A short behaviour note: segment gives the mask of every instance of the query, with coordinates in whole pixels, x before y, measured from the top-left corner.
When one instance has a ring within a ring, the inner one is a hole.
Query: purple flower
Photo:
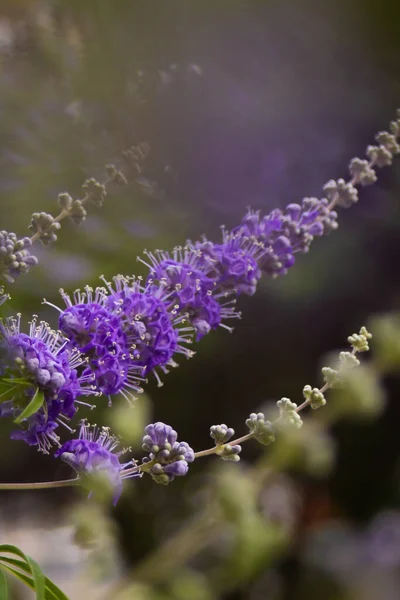
[[[35,317],[31,321],[29,334],[20,333],[20,317],[6,319],[5,324],[1,324],[3,368],[10,386],[9,394],[13,394],[7,402],[7,406],[0,416],[12,416],[18,418],[36,395],[40,392],[43,398],[43,402],[34,413],[21,420],[23,431],[12,432],[12,439],[22,439],[31,445],[37,445],[41,451],[47,452],[52,445],[58,443],[58,437],[54,431],[60,423],[68,427],[65,422],[75,414],[80,396],[94,393],[91,385],[92,377],[84,374],[79,376],[77,370],[84,364],[78,352],[67,349],[66,341],[59,332],[54,332],[44,321],[38,324]]]
[[[56,452],[54,456],[59,457],[68,464],[81,476],[88,476],[96,474],[101,474],[105,476],[113,491],[113,503],[115,506],[122,493],[122,480],[128,478],[142,476],[135,468],[135,464],[132,460],[125,463],[121,463],[119,458],[125,451],[123,450],[115,452],[120,441],[114,436],[110,435],[108,428],[98,429],[95,425],[91,430],[86,421],[82,421],[80,427],[78,439],[71,440],[62,445]]]
[[[155,253],[145,252],[150,263],[141,260],[150,270],[150,274],[147,280],[147,285],[152,285],[155,281],[164,288],[169,300],[174,306],[174,310],[186,315],[187,319],[196,330],[197,341],[206,334],[220,326],[227,328],[222,322],[224,319],[239,318],[240,314],[233,309],[235,300],[226,301],[226,293],[219,288],[215,276],[215,258],[203,253],[188,242],[184,248],[180,247],[175,248],[170,256],[169,252],[156,251]],[[220,305],[219,298],[224,297],[224,304]]]
[[[140,278],[116,276],[111,283],[102,278],[107,287],[99,287],[94,290],[87,285],[83,292],[76,290],[72,297],[62,291],[62,296],[68,308],[63,311],[53,305],[60,313],[59,321],[60,329],[69,339],[71,346],[79,349],[88,359],[88,373],[93,372],[98,390],[108,396],[120,393],[128,399],[135,399],[133,392],[142,393],[141,383],[149,372],[154,374],[159,384],[162,384],[156,369],[168,374],[168,368],[177,366],[174,358],[178,353],[190,358],[194,353],[182,344],[191,343],[193,328],[185,326],[185,316],[179,314],[164,285],[157,286],[152,283],[142,286]]]
[[[181,354],[188,358],[192,357],[194,353],[182,344],[191,344],[193,329],[187,326],[185,315],[179,314],[177,307],[169,297],[169,292],[162,283],[160,286],[150,283],[143,286],[140,279],[130,278],[119,275],[113,278],[113,282],[105,282],[109,292],[106,302],[108,310],[120,317],[123,330],[129,344],[130,363],[133,367],[140,370],[144,376],[152,372],[161,386],[162,383],[156,369],[158,368],[164,373],[168,373],[168,367],[176,367],[175,355]]]
[[[232,234],[243,236],[248,239],[252,239],[263,245],[265,251],[260,254],[258,263],[261,270],[267,274],[274,277],[286,274],[288,269],[295,263],[294,255],[299,252],[307,252],[314,237],[325,235],[337,228],[337,213],[330,209],[328,200],[324,198],[320,200],[316,198],[304,198],[301,204],[289,204],[284,211],[276,209],[262,218],[259,212],[249,211],[242,221],[240,225],[233,230]]]
[[[60,312],[59,321],[60,329],[69,341],[69,346],[78,349],[85,357],[88,365],[84,373],[87,377],[92,374],[97,391],[108,396],[120,393],[129,400],[134,397],[132,392],[140,393],[142,389],[140,376],[142,371],[138,365],[133,365],[129,341],[123,329],[123,323],[120,315],[107,308],[108,293],[105,288],[99,287],[94,290],[87,285],[84,291],[76,290],[71,297],[61,289],[61,294],[67,308],[63,310],[45,301]]]
[[[149,472],[153,479],[158,483],[166,485],[172,481],[178,476],[183,476],[187,474],[190,462],[194,461],[194,452],[190,446],[185,442],[177,442],[177,432],[172,427],[161,422],[148,425],[145,429],[146,434],[143,438],[142,443],[142,448],[150,454],[142,460],[142,470]]]

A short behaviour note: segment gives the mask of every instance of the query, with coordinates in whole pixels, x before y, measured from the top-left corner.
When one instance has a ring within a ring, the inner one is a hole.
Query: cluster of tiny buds
[[[212,454],[217,454],[223,459],[238,462],[241,449],[240,443],[252,438],[264,445],[269,445],[275,441],[275,430],[277,426],[288,426],[295,429],[301,428],[303,424],[299,412],[308,405],[313,411],[326,405],[326,399],[324,393],[327,389],[337,387],[341,384],[343,375],[348,371],[358,366],[360,362],[356,356],[357,352],[369,351],[368,340],[372,337],[365,327],[362,327],[359,332],[349,336],[348,340],[352,347],[352,352],[339,352],[338,370],[326,367],[321,370],[326,382],[321,389],[306,384],[303,389],[303,403],[298,405],[285,396],[276,402],[279,412],[278,418],[272,422],[266,419],[263,413],[251,413],[246,421],[250,433],[229,443],[235,432],[225,424],[215,425],[210,428],[210,435],[215,443],[215,448],[196,453],[195,458]]]
[[[310,406],[314,410],[326,405],[326,401],[325,397],[322,391],[318,388],[313,388],[309,385],[305,385],[303,389],[303,395],[305,400]]]
[[[44,212],[33,214],[29,228],[33,234],[32,241],[39,240],[45,245],[49,245],[57,240],[56,232],[61,228],[60,221],[68,217],[77,225],[81,224],[86,218],[87,212],[84,206],[89,201],[97,206],[101,207],[107,194],[106,185],[111,182],[121,185],[125,185],[127,181],[123,173],[116,168],[112,163],[106,166],[107,176],[107,180],[103,183],[98,182],[95,178],[90,178],[85,181],[82,187],[84,194],[83,199],[73,199],[69,193],[65,192],[58,195],[58,203],[61,209],[60,214],[56,217]]]
[[[298,407],[296,403],[292,402],[289,398],[284,397],[276,403],[279,409],[279,421],[283,424],[292,426],[296,428],[302,428],[303,422],[300,416],[297,411]]]
[[[129,167],[133,167],[138,174],[142,172],[141,162],[148,156],[150,150],[150,146],[146,143],[142,143],[136,146],[133,146],[126,150],[122,154],[124,159]]]
[[[28,228],[36,239],[40,239],[43,245],[49,245],[55,242],[57,239],[56,233],[61,227],[60,223],[50,214],[45,212],[36,212],[32,214],[30,225],[29,224]]]
[[[358,194],[357,185],[366,186],[371,185],[377,180],[377,176],[374,167],[380,168],[391,165],[394,156],[400,153],[400,146],[397,139],[400,138],[400,109],[397,110],[397,120],[390,122],[390,132],[386,131],[379,132],[375,137],[378,145],[369,145],[366,150],[366,155],[368,160],[356,157],[351,160],[349,166],[349,171],[352,178],[348,183],[342,179],[336,180],[330,180],[323,188],[332,208],[337,205],[343,208],[348,208],[358,201]]]
[[[161,422],[156,423],[148,425],[145,429],[146,434],[143,438],[142,449],[148,452],[148,456],[144,457],[140,466],[141,471],[145,473],[149,473],[155,482],[163,485],[167,485],[177,477],[186,475],[188,471],[188,463],[192,463],[195,457],[192,448],[185,442],[177,442],[177,432],[172,427]]]
[[[215,452],[222,460],[229,461],[238,462],[240,459],[239,455],[242,449],[239,444],[228,444],[227,442],[234,436],[235,432],[233,428],[230,428],[224,424],[215,425],[210,428],[210,437],[214,440],[216,448]]]
[[[273,425],[270,421],[266,420],[263,413],[259,412],[260,413],[251,413],[248,419],[246,420],[246,424],[250,432],[254,438],[260,443],[264,445],[269,445],[275,441],[275,433]]]
[[[354,352],[360,352],[369,351],[369,347],[368,340],[372,338],[372,334],[368,332],[366,328],[362,327],[360,330],[359,334],[354,334],[348,337],[348,341],[352,347]]]
[[[339,355],[339,363],[336,369],[329,367],[323,367],[322,372],[325,382],[326,388],[337,388],[343,386],[343,376],[350,370],[359,366],[360,362],[356,356],[357,352],[364,352],[369,350],[368,340],[372,338],[372,334],[363,326],[360,330],[358,334],[356,333],[348,337],[348,341],[352,348],[352,352],[341,352]]]
[[[18,239],[15,233],[10,233],[4,230],[0,231],[0,277],[9,283],[13,283],[18,275],[22,273],[26,273],[30,267],[38,263],[38,259],[30,253],[29,249],[32,244],[32,240],[28,237]]]
[[[5,231],[0,231],[0,278],[10,283],[14,282],[16,277],[29,271],[30,267],[39,263],[37,257],[31,254],[29,250],[33,242],[39,240],[43,245],[47,246],[57,241],[57,234],[61,227],[60,221],[67,217],[71,219],[75,225],[79,225],[86,219],[87,213],[85,205],[89,201],[98,206],[102,206],[107,193],[106,186],[110,183],[123,186],[127,184],[127,180],[123,172],[113,164],[106,164],[107,179],[102,184],[92,177],[85,181],[82,187],[84,194],[83,199],[74,199],[66,192],[58,194],[58,201],[61,211],[56,217],[46,212],[36,212],[32,214],[28,228],[33,236],[19,239],[16,234]],[[146,144],[141,144],[137,147],[133,147],[124,154],[124,158],[131,164],[135,164],[137,173],[141,171],[139,164],[148,154],[150,147]]]

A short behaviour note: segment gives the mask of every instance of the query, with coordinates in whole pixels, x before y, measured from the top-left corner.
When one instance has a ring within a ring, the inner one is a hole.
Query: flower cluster
[[[168,368],[177,366],[174,358],[178,353],[190,358],[194,353],[183,345],[191,342],[192,328],[185,326],[186,315],[179,314],[164,285],[155,286],[151,283],[142,286],[141,280],[117,275],[111,283],[104,280],[105,286],[94,289],[87,286],[83,292],[77,290],[71,297],[62,290],[62,296],[67,308],[60,311],[59,322],[60,329],[69,341],[69,347],[79,350],[88,360],[87,373],[92,373],[98,391],[108,396],[120,393],[129,400],[142,391],[141,383],[149,373],[153,373],[161,386],[161,382],[157,369],[167,374]]]
[[[177,432],[172,427],[161,422],[148,425],[145,429],[146,434],[143,439],[142,448],[150,454],[143,459],[141,467],[144,471],[148,472],[156,482],[166,485],[172,481],[178,476],[183,476],[187,474],[189,468],[188,464],[194,461],[194,452],[190,446],[185,442],[177,442]]]
[[[38,264],[38,259],[30,253],[30,249],[32,242],[28,236],[20,239],[13,232],[12,234],[4,230],[0,232],[0,278],[12,284],[16,277],[21,274],[28,272],[30,267]]]
[[[127,471],[134,464],[132,460],[125,463],[120,463],[119,457],[126,452],[123,450],[113,452],[117,449],[119,442],[115,436],[110,435],[108,428],[104,427],[100,429],[95,426],[91,427],[84,419],[80,425],[79,434],[77,439],[72,439],[61,446],[56,452],[54,456],[59,457],[68,464],[81,476],[104,475],[107,483],[111,486],[113,494],[113,503],[116,504],[122,492],[122,480],[127,478],[140,477],[140,473],[136,471]]]
[[[172,427],[161,422],[146,426],[142,444],[143,449],[149,453],[142,461],[141,465],[137,464],[135,460],[121,463],[120,458],[127,450],[114,451],[118,448],[119,440],[114,436],[110,435],[108,428],[91,427],[86,421],[82,421],[77,439],[70,440],[60,447],[55,454],[67,463],[77,472],[79,477],[86,478],[95,475],[103,475],[113,491],[113,501],[115,506],[122,492],[122,480],[134,477],[138,477],[148,472],[157,483],[166,485],[177,477],[186,475],[189,467],[188,463],[192,463],[195,457],[192,448],[185,442],[177,442],[177,432]]]
[[[232,330],[223,321],[229,319],[241,317],[239,313],[234,310],[235,298],[228,298],[215,272],[215,255],[210,254],[197,245],[187,242],[187,246],[175,248],[171,254],[163,251],[145,252],[148,262],[140,258],[139,260],[149,268],[150,272],[146,282],[154,289],[154,285],[162,285],[176,311],[186,315],[188,320],[195,330],[197,340],[220,326]],[[211,249],[211,244],[207,244],[207,248]]]
[[[204,238],[171,251],[145,252],[145,259],[138,259],[150,270],[145,278],[117,275],[109,282],[102,276],[102,285],[94,289],[89,286],[70,295],[61,290],[65,309],[43,301],[59,311],[58,332],[33,317],[28,334],[20,331],[20,316],[0,322],[0,417],[12,417],[21,428],[11,435],[46,452],[54,445],[61,446],[55,430],[61,424],[71,431],[68,422],[75,414],[79,404],[92,406],[81,400],[82,396],[103,394],[109,398],[120,393],[131,403],[151,373],[162,386],[160,375],[177,366],[178,354],[190,358],[195,353],[186,346],[219,327],[233,331],[224,321],[241,317],[235,309],[236,296],[254,294],[263,274],[273,277],[286,274],[295,261],[295,254],[307,252],[314,238],[328,234],[338,226],[336,206],[347,208],[358,201],[357,185],[368,185],[376,181],[375,168],[390,164],[395,154],[400,153],[400,113],[388,132],[380,132],[376,137],[378,145],[367,148],[368,160],[352,159],[349,168],[351,180],[331,180],[324,186],[324,198],[304,198],[301,204],[289,204],[284,210],[276,209],[263,216],[257,211],[249,210],[239,225],[230,230],[222,228],[222,241],[215,243]],[[178,442],[176,430],[161,422],[146,426],[142,447],[148,454],[140,464],[119,462],[120,453],[113,453],[118,441],[105,430],[90,429],[86,423],[81,424],[79,438],[65,443],[56,453],[81,474],[105,472],[114,490],[114,502],[119,498],[123,478],[148,472],[155,481],[164,485],[187,473],[189,465],[197,456],[217,454],[224,460],[238,461],[242,442],[252,437],[265,445],[274,442],[274,425],[261,414],[252,413],[246,422],[250,433],[228,444],[235,431],[223,424],[210,428],[216,447],[195,454],[186,442]],[[37,262],[28,250],[34,240],[40,239],[44,244],[55,242],[60,221],[67,216],[80,223],[86,216],[85,203],[89,201],[101,206],[106,194],[106,186],[90,178],[83,186],[83,200],[74,200],[66,193],[59,195],[60,214],[56,217],[43,213],[34,213],[31,224],[32,238],[19,239],[5,231],[0,232],[0,276],[10,282]],[[299,406],[288,398],[278,400],[279,424],[300,429],[302,422],[299,412],[306,406],[316,409],[326,404],[324,393],[329,387],[341,387],[348,372],[360,364],[356,353],[368,350],[369,333],[363,328],[348,339],[353,351],[340,353],[337,368],[324,367],[325,385],[320,389],[307,386],[303,389],[304,402]],[[108,182],[125,184],[125,177],[112,165],[108,165]],[[0,290],[0,305],[8,298]]]
[[[14,439],[21,439],[32,445],[37,445],[40,450],[47,453],[53,444],[58,444],[58,437],[54,431],[60,423],[68,427],[66,422],[74,416],[81,396],[95,393],[92,387],[92,377],[80,372],[84,362],[78,352],[67,350],[65,339],[43,322],[37,323],[35,316],[31,322],[28,334],[21,332],[21,320],[19,314],[17,318],[9,318],[1,326],[1,366],[3,377],[2,383],[6,390],[2,392],[1,417],[12,416],[16,424],[21,424],[22,429],[14,431],[10,436]]]

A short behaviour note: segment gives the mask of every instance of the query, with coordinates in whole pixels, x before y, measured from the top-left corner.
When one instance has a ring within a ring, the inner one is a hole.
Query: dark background
[[[78,229],[66,222],[54,247],[38,250],[41,264],[10,287],[12,309],[28,316],[34,312],[55,324],[55,313],[39,304],[43,297],[60,305],[57,289],[96,285],[99,274],[145,273],[136,257],[143,249],[169,248],[205,233],[211,239],[219,239],[219,225],[236,226],[249,205],[266,213],[307,196],[320,196],[323,184],[330,178],[346,177],[349,158],[363,155],[375,132],[386,128],[400,102],[400,6],[398,2],[299,0],[295,1],[81,1],[36,2],[3,0],[0,9],[0,200],[3,228],[24,236],[32,211],[57,212],[56,195],[65,190],[77,197],[86,176],[103,177],[103,164],[120,160],[121,152],[131,145],[146,142],[151,148],[140,175],[130,173],[128,187],[112,189],[103,208],[90,207],[87,222]],[[340,229],[326,239],[315,241],[308,255],[300,257],[289,274],[279,280],[263,280],[255,297],[239,299],[243,317],[232,336],[221,329],[200,342],[194,360],[184,363],[166,378],[164,388],[148,385],[153,420],[169,422],[195,449],[207,448],[209,425],[226,422],[242,436],[246,416],[268,400],[286,396],[299,401],[304,383],[317,384],[323,354],[344,346],[347,336],[365,323],[371,314],[399,309],[400,195],[400,159],[392,167],[381,170],[377,184],[360,192],[361,202],[340,215]],[[333,431],[338,443],[337,465],[328,478],[295,475],[306,509],[299,522],[300,531],[335,518],[362,529],[380,512],[399,508],[399,377],[386,378],[388,408],[377,421],[337,424]],[[186,500],[197,486],[190,476],[164,489],[145,479],[136,484],[141,490],[122,499],[112,517],[117,521],[124,556],[129,563],[141,559],[189,509]],[[0,438],[1,481],[49,480],[69,475],[68,469],[18,442],[9,441],[5,424]],[[299,567],[301,536],[279,564],[280,594],[254,598],[345,597],[328,593],[324,582],[310,583]],[[74,501],[74,492],[42,493],[53,507]],[[243,460],[252,461],[260,454],[257,446],[250,443],[243,448]],[[109,414],[102,399],[95,419],[106,424]],[[4,511],[12,511],[13,495],[3,494]],[[207,467],[207,460],[192,467],[195,474]],[[256,592],[245,589],[237,598]],[[38,498],[31,493],[33,510]]]

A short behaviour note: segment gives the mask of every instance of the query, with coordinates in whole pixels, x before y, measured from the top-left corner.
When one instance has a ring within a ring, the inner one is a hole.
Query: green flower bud
[[[235,432],[232,428],[228,428],[224,423],[220,425],[215,425],[210,428],[210,437],[214,440],[216,445],[220,445],[224,444],[230,440],[233,436]]]
[[[90,178],[85,181],[82,187],[86,194],[94,204],[101,207],[107,194],[105,186],[101,184],[93,178]]]
[[[341,386],[341,380],[338,371],[329,367],[323,367],[322,369],[322,373],[325,383],[331,388],[336,388]]]
[[[127,180],[124,174],[120,171],[112,164],[108,164],[107,166],[106,164],[106,169],[109,179],[114,183],[118,185],[125,185],[127,184]]]
[[[31,219],[29,230],[39,237],[37,238],[45,245],[49,245],[57,240],[57,236],[55,232],[59,230],[61,227],[60,223],[56,221],[54,217],[50,213],[41,212],[39,213],[33,213]]]
[[[345,369],[352,369],[359,366],[361,362],[357,359],[355,355],[349,352],[342,352],[339,354],[340,366],[340,370]]]
[[[68,193],[60,193],[58,196],[58,201],[59,205],[63,211],[69,212],[70,208],[72,207],[73,199]]]
[[[216,454],[224,460],[228,461],[239,462],[240,460],[239,454],[242,449],[240,445],[236,445],[232,446],[230,444],[226,444],[222,446],[217,446]]]
[[[290,401],[290,399],[284,397],[276,403],[280,411],[280,421],[284,424],[292,426],[296,428],[302,428],[303,422],[300,416],[296,411],[297,407],[297,404]]]
[[[326,400],[323,393],[317,388],[313,388],[312,389],[310,385],[306,385],[303,389],[303,395],[305,400],[309,402],[312,409],[317,409],[326,405]]]
[[[85,219],[87,215],[87,212],[82,203],[82,201],[78,200],[74,200],[69,212],[69,216],[76,225],[78,225],[82,223]]]
[[[355,351],[360,352],[369,351],[368,339],[372,339],[372,334],[370,334],[364,326],[360,330],[359,334],[354,334],[348,337],[349,342]]]
[[[275,441],[275,434],[273,426],[270,421],[266,421],[263,413],[251,413],[248,419],[246,420],[246,424],[250,431],[258,442],[264,445],[269,445]]]

